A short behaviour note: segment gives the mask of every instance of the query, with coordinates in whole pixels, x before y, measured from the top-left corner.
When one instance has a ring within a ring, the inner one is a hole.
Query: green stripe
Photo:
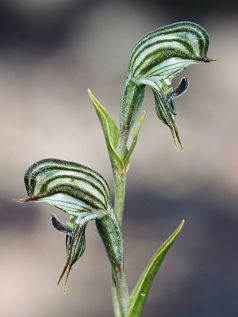
[[[89,191],[80,186],[69,184],[63,184],[65,183],[55,185],[53,188],[48,188],[51,181],[49,183],[47,180],[47,184],[42,184],[41,190],[37,196],[41,198],[53,195],[54,194],[61,193],[65,193],[72,197],[77,199],[82,200],[87,198],[88,199],[83,201],[86,203],[90,203],[92,207],[96,208],[100,208],[107,209],[107,197],[103,195],[104,201],[100,200],[97,196],[94,195]],[[99,205],[93,203],[97,201]]]
[[[205,55],[207,52],[209,41],[209,40],[208,36],[206,32],[202,27],[197,24],[190,22],[179,22],[177,23],[171,24],[160,28],[153,31],[148,34],[137,43],[132,50],[130,57],[130,61],[131,60],[135,57],[133,55],[140,51],[140,49],[144,50],[143,49],[144,44],[149,41],[157,38],[158,36],[158,42],[160,36],[177,34],[180,33],[192,34],[196,36],[200,41],[201,39],[203,46],[202,44],[201,50]],[[134,66],[129,64],[129,67]]]
[[[156,66],[158,66],[158,60],[160,60],[160,63],[164,62],[164,61],[173,57],[178,57],[185,60],[187,59],[189,60],[190,59],[189,55],[184,53],[177,49],[168,46],[166,49],[158,49],[154,52],[145,57],[141,62],[133,71],[133,77],[136,78],[145,75],[148,71]]]
[[[200,60],[206,57],[206,55],[209,43],[208,35],[204,29],[198,25],[190,22],[181,22],[179,23],[172,24],[156,30],[150,33],[138,42],[132,50],[130,57],[129,64],[129,69],[131,74],[135,74],[136,70],[140,67],[142,63],[150,57],[154,58],[157,64],[162,62],[159,56],[155,57],[154,54],[157,50],[166,51],[167,47],[160,48],[161,43],[167,43],[174,44],[178,43],[182,44],[185,48],[189,50],[189,54],[186,49],[185,51],[179,50],[174,46],[175,52],[176,53],[175,57],[183,58],[184,53],[187,56],[184,58],[191,58],[190,53],[194,59]],[[151,47],[151,48],[156,48],[147,54],[146,55],[146,50]],[[165,39],[164,36],[170,36],[175,38]],[[195,52],[195,47],[198,47],[198,53]],[[191,36],[193,37],[192,41],[188,38]],[[136,67],[134,65],[141,59]],[[143,56],[142,60],[140,56]]]
[[[189,43],[182,39],[176,38],[172,39],[165,39],[160,41],[160,45],[162,43],[167,43],[178,42],[178,43],[183,45],[187,50],[188,51],[191,53],[191,51],[194,52],[194,51],[193,47]],[[159,48],[157,43],[151,43],[147,45],[142,49],[147,50],[149,48],[155,47],[155,50],[158,50]],[[133,67],[135,62],[136,62],[136,58],[138,58],[141,53],[143,53],[144,52],[137,51],[136,53],[136,57],[134,57],[134,59],[132,65],[129,66],[132,67]],[[165,49],[164,47],[163,49]]]
[[[59,170],[77,172],[84,174],[85,176],[89,176],[93,178],[95,182],[99,182],[107,194],[108,195],[110,195],[109,189],[107,184],[103,177],[99,174],[91,169],[87,167],[73,162],[61,160],[53,159],[46,159],[39,161],[29,167],[25,174],[25,182],[26,186],[30,189],[30,188],[34,189],[34,182],[36,178],[37,175],[43,171],[45,172],[50,171],[55,169]]]
[[[138,86],[130,80],[127,79],[127,83],[124,90],[122,98],[122,102],[125,106],[120,109],[121,113],[120,116],[120,125],[121,129],[126,130],[128,129],[133,125],[135,116],[143,100],[144,96],[144,85],[142,86]],[[121,119],[127,118],[127,120],[125,121]]]
[[[63,185],[59,185],[45,193],[41,196],[38,198],[42,198],[54,195],[55,194],[66,194],[80,201],[80,200],[84,202],[85,204],[90,206],[91,208],[102,209],[107,209],[107,204],[106,204],[100,200],[98,198],[82,188],[76,188],[71,185],[61,184]]]
[[[170,47],[172,43],[178,43],[182,45],[186,48],[185,52],[189,51],[190,55],[192,53],[194,53],[195,56],[195,52],[193,46],[185,40],[180,38],[166,39],[160,39],[158,38],[156,42],[150,43],[149,43],[143,47],[142,46],[142,50],[138,51],[135,52],[134,56],[129,65],[129,68],[134,70],[132,71],[135,72],[134,66],[136,62],[140,59],[140,57],[147,49],[152,48],[154,47],[154,51],[153,51],[149,54],[145,55],[145,57],[144,59],[148,57],[153,56],[153,53],[158,50],[166,50],[167,47],[162,47],[161,49],[160,45],[163,44],[170,43]],[[141,64],[143,61],[142,59]]]
[[[40,190],[39,193],[40,195],[40,192],[46,192],[51,183],[55,181],[55,180],[59,180],[62,179],[62,181],[68,178],[69,179],[73,179],[73,181],[77,180],[85,183],[89,185],[95,189],[96,192],[97,190],[104,199],[104,205],[106,201],[105,198],[105,194],[97,185],[96,187],[94,183],[92,183],[86,179],[79,177],[72,176],[66,175],[62,175],[60,176],[55,176],[51,178],[50,178],[43,184],[42,185]],[[76,187],[80,190],[80,186],[78,186],[75,184],[67,184],[70,185],[73,187],[75,186]],[[59,187],[62,184],[58,184]]]
[[[44,201],[49,203],[67,212],[74,214],[81,211],[106,210],[110,209],[110,194],[108,185],[102,176],[85,166],[71,162],[53,159],[46,159],[38,162],[29,167],[25,174],[25,184],[29,196],[35,200]],[[71,201],[71,199],[75,200],[77,201]]]
[[[91,169],[85,166],[72,162],[65,161],[63,160],[49,159],[45,159],[40,161],[39,161],[29,167],[25,174],[25,184],[26,182],[28,188],[30,188],[34,189],[34,182],[36,178],[37,175],[43,172],[51,171],[56,170],[62,170],[62,172],[67,171],[73,172],[80,173],[86,176],[92,177],[92,179],[99,183],[103,188],[107,195],[110,195],[109,189],[107,184],[103,177],[102,176]]]
[[[86,226],[82,227],[84,228],[76,228],[76,230],[74,234],[72,235],[66,235],[66,249],[68,254],[69,264],[69,269],[71,269],[71,268],[76,261],[81,257],[85,250],[86,246],[85,232]]]
[[[78,173],[79,176],[74,175],[61,174],[61,175],[57,173],[62,170],[58,168],[59,169],[51,168],[45,168],[45,170],[42,169],[41,171],[34,174],[34,177],[32,183],[33,185],[31,190],[32,194],[36,192],[35,191],[37,183],[37,177],[42,173],[52,172],[56,171],[56,175],[54,176],[55,180],[57,178],[68,178],[73,180],[71,181],[78,179],[93,187],[97,190],[101,192],[103,196],[110,196],[109,191],[108,193],[108,188],[106,188],[104,183],[99,182],[97,179],[93,178],[92,174],[84,173],[81,170],[80,174],[77,170],[74,170],[70,171],[69,169],[61,171],[63,172],[67,172]],[[45,182],[48,182],[49,178],[50,177],[46,178]],[[84,178],[80,176],[85,176]],[[89,177],[89,178],[86,177],[90,176]]]

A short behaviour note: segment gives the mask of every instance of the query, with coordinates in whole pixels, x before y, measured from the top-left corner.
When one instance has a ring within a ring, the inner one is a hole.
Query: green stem
[[[121,316],[125,317],[127,313],[129,306],[129,293],[126,278],[125,272],[115,271],[113,273],[114,278],[113,279],[113,285],[112,292],[114,287],[116,288],[116,292],[117,296],[116,303],[114,301],[114,312],[117,308],[116,316],[120,315],[119,314],[118,309],[118,304],[119,302]],[[115,300],[115,298],[112,299]]]
[[[112,295],[114,311],[115,317],[122,317],[126,316],[127,311],[129,307],[129,294],[125,272],[123,267],[123,272],[113,272],[112,283]],[[122,219],[123,215],[125,198],[126,184],[126,170],[120,171],[114,169],[113,171],[115,196],[115,213],[117,217],[120,224],[122,223]],[[128,131],[126,134],[120,133],[117,151],[121,158],[123,159],[124,154],[126,150],[126,145],[128,138]]]
[[[120,302],[119,301],[117,288],[116,286],[114,274],[112,274],[112,282],[111,291],[113,304],[114,314],[115,317],[122,317],[120,305]]]
[[[115,172],[114,175],[114,179],[115,197],[115,212],[120,224],[122,223],[122,219],[123,215],[125,198],[126,188],[126,173],[125,171],[120,173]]]
[[[118,141],[117,152],[121,159],[123,160],[124,157],[126,153],[126,145],[128,140],[129,134],[130,132],[129,127],[125,126],[120,131],[119,137]]]
[[[126,316],[127,311],[129,307],[129,293],[124,268],[122,272],[114,272],[112,282],[113,305],[114,307],[115,317]],[[114,170],[114,175],[115,197],[115,212],[120,224],[121,224],[123,214],[125,197],[126,181],[126,173],[118,174]],[[120,306],[120,314],[118,311],[118,302]]]

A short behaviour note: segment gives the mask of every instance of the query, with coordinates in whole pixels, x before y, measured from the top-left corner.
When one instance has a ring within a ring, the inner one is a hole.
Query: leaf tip
[[[185,223],[185,219],[182,219],[182,220],[179,226],[179,230],[183,230],[181,229],[183,228]]]
[[[89,87],[87,90],[89,98],[92,99],[93,97],[92,91],[91,91]]]

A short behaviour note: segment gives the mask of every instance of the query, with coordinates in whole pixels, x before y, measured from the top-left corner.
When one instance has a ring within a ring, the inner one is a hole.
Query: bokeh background
[[[40,317],[44,316],[93,317],[113,316],[110,294],[110,268],[94,225],[90,224],[87,231],[87,248],[83,257],[75,266],[70,276],[67,294],[63,295],[62,287],[56,287],[56,282],[65,260],[65,237],[52,229],[49,221],[51,213],[56,213],[60,219],[65,219],[61,212],[50,206],[42,204],[16,204],[12,199],[26,196],[23,181],[24,171],[34,162],[47,156],[80,162],[101,172],[112,186],[112,175],[101,128],[94,110],[87,96],[88,86],[118,122],[120,97],[127,68],[128,55],[135,42],[146,33],[157,27],[180,20],[190,20],[201,24],[208,30],[210,37],[209,57],[219,59],[215,63],[192,66],[184,72],[191,82],[188,92],[176,101],[178,125],[185,150],[180,153],[176,152],[169,129],[159,122],[155,114],[152,92],[148,89],[142,108],[148,112],[132,160],[128,178],[126,208],[123,229],[126,246],[126,268],[131,289],[153,253],[183,219],[187,221],[182,234],[170,251],[153,285],[144,312],[144,317],[213,317],[238,317],[237,293],[238,289],[238,137],[237,77],[238,59],[238,9],[235,1],[148,0],[144,1],[56,0],[1,0],[0,5],[0,216],[0,317]]]

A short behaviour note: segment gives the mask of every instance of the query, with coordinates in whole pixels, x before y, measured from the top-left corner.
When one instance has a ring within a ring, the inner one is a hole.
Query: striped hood
[[[71,215],[77,216],[80,212],[92,212],[100,210],[106,211],[111,208],[109,188],[104,178],[99,174],[93,170],[85,166],[76,163],[63,160],[53,159],[45,159],[35,163],[28,168],[25,174],[24,180],[27,192],[29,196],[28,200],[32,200],[40,202],[46,202],[53,205]]]

